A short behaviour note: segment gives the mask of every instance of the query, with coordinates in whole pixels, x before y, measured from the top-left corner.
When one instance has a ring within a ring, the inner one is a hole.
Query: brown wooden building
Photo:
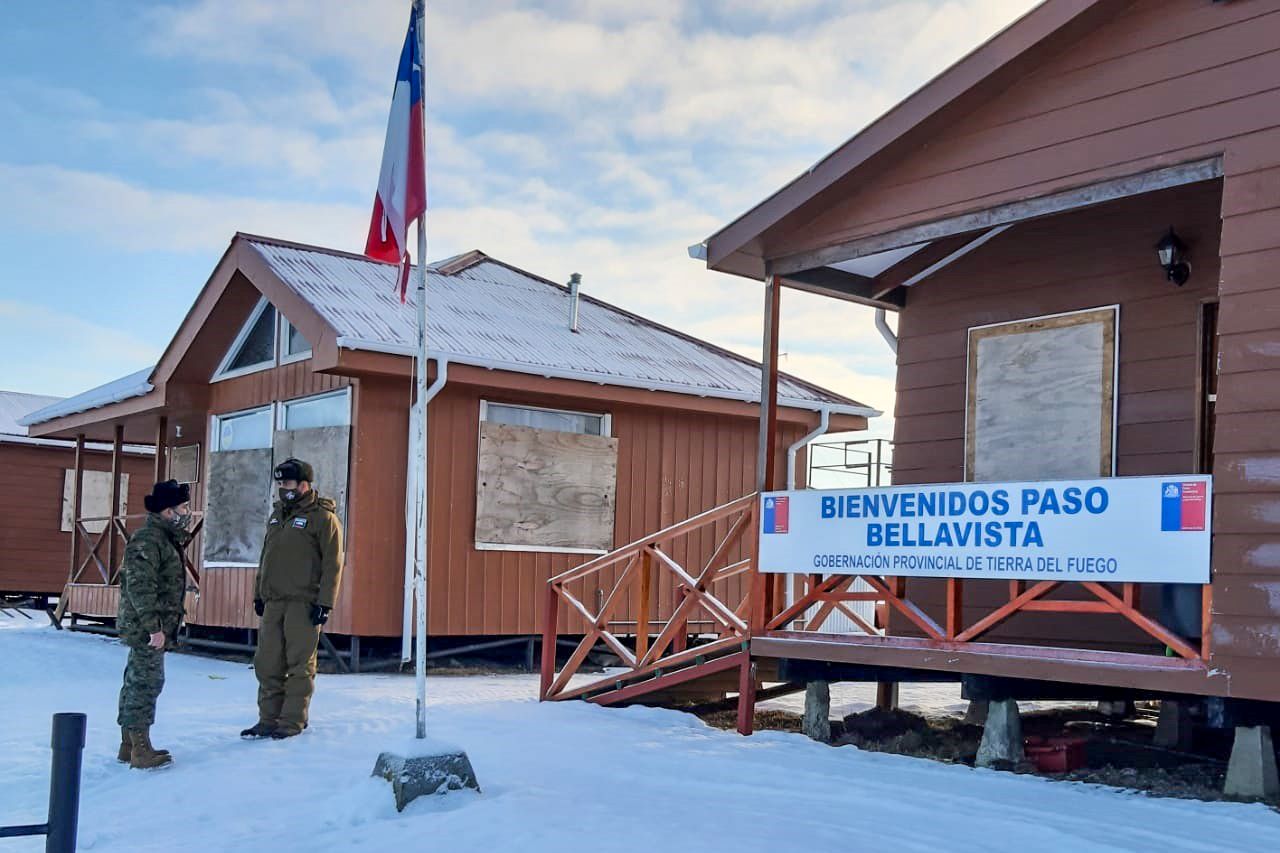
[[[1071,686],[1080,694],[1189,695],[1255,715],[1274,712],[1249,701],[1280,702],[1280,181],[1280,0],[1047,0],[691,252],[710,268],[765,282],[766,373],[776,371],[780,292],[789,287],[872,306],[897,359],[894,484],[1212,474],[1211,582],[1202,586],[817,574],[807,578],[805,594],[788,607],[775,578],[746,568],[756,582],[747,602],[714,591],[718,568],[711,566],[679,615],[717,613],[717,639],[686,652],[672,645],[665,625],[622,677],[566,691],[573,669],[544,658],[543,698],[585,697],[605,705],[656,696],[717,674],[741,685],[740,726],[747,732],[758,683],[776,677],[883,681],[964,676],[1025,693]],[[552,613],[577,596],[570,587],[642,554],[651,560],[669,537],[700,527],[697,520],[552,580],[547,600]],[[888,628],[867,624],[862,632],[823,632],[819,616],[868,599],[889,611]],[[1097,341],[1092,372],[1070,372],[1081,360],[1051,332],[1087,328]],[[758,531],[760,508],[747,499],[704,517],[723,525],[744,518]],[[990,359],[988,342],[1012,334],[1023,344],[1017,354]],[[779,420],[762,420],[762,447],[773,453]],[[762,491],[783,488],[767,465],[758,484]],[[1181,257],[1158,258],[1157,244],[1181,250]],[[1053,365],[1043,382],[1030,369]],[[897,313],[896,338],[884,318]]]
[[[429,538],[429,626],[432,637],[533,635],[538,629],[540,595],[547,577],[652,530],[752,491],[761,370],[751,361],[472,251],[434,266],[430,271]],[[109,388],[47,408],[30,428],[34,436],[146,442],[159,448],[169,475],[190,483],[203,524],[193,545],[189,623],[199,626],[253,628],[252,584],[270,498],[272,462],[294,454],[315,464],[320,492],[336,499],[347,530],[347,570],[329,631],[363,637],[400,636],[404,627],[405,503],[416,312],[395,296],[395,270],[357,255],[237,234],[156,367]],[[794,444],[823,420],[832,431],[863,429],[873,409],[789,376],[782,380],[782,444]],[[83,573],[67,586],[68,613],[100,618],[114,617],[118,587]]]
[[[68,576],[68,557],[73,537],[96,538],[106,526],[111,494],[112,445],[92,442],[80,447],[81,465],[76,464],[77,447],[73,441],[32,438],[18,421],[42,408],[61,402],[57,397],[0,391],[0,595],[16,599],[45,600],[62,592]],[[118,512],[141,511],[142,499],[152,485],[153,463],[150,447],[122,447],[121,462],[121,492],[118,499]],[[77,534],[73,499],[77,466],[82,470],[82,490],[86,496],[79,515],[99,519],[86,522]]]

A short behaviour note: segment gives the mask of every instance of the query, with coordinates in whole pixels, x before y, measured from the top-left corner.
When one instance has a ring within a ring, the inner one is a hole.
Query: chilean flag
[[[421,83],[422,57],[419,50],[419,3],[415,2],[399,63],[388,124],[380,175],[365,252],[372,259],[400,264],[399,290],[401,301],[405,301],[409,270],[407,239],[409,223],[424,214],[426,209],[425,164],[423,132],[423,95]]]

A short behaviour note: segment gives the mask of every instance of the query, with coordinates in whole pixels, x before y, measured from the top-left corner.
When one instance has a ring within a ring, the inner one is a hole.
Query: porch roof
[[[50,398],[46,405],[29,412],[16,422],[24,427],[99,408],[125,400],[145,395],[155,389],[149,380],[154,367],[148,367],[125,376],[67,398]]]

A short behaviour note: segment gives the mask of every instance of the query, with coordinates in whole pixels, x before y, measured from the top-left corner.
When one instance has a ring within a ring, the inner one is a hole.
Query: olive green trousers
[[[311,605],[300,601],[272,600],[265,603],[254,660],[254,669],[259,683],[258,700],[260,723],[299,731],[307,725],[309,704],[314,690],[320,627],[313,624],[310,617]]]

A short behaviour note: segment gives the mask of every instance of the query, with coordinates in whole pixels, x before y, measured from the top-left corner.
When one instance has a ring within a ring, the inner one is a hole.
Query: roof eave
[[[640,380],[555,367],[530,365],[497,359],[487,359],[428,349],[428,358],[456,364],[549,378],[587,382],[592,384],[680,394],[686,396],[728,400],[758,404],[760,396],[726,389],[695,388],[667,382]],[[806,411],[828,410],[833,414],[870,418],[882,415],[881,411],[861,405],[836,401],[807,400],[789,397],[779,397],[779,404],[789,408]],[[412,357],[417,353],[414,345],[365,340],[349,337],[338,337],[337,342],[338,348]]]

